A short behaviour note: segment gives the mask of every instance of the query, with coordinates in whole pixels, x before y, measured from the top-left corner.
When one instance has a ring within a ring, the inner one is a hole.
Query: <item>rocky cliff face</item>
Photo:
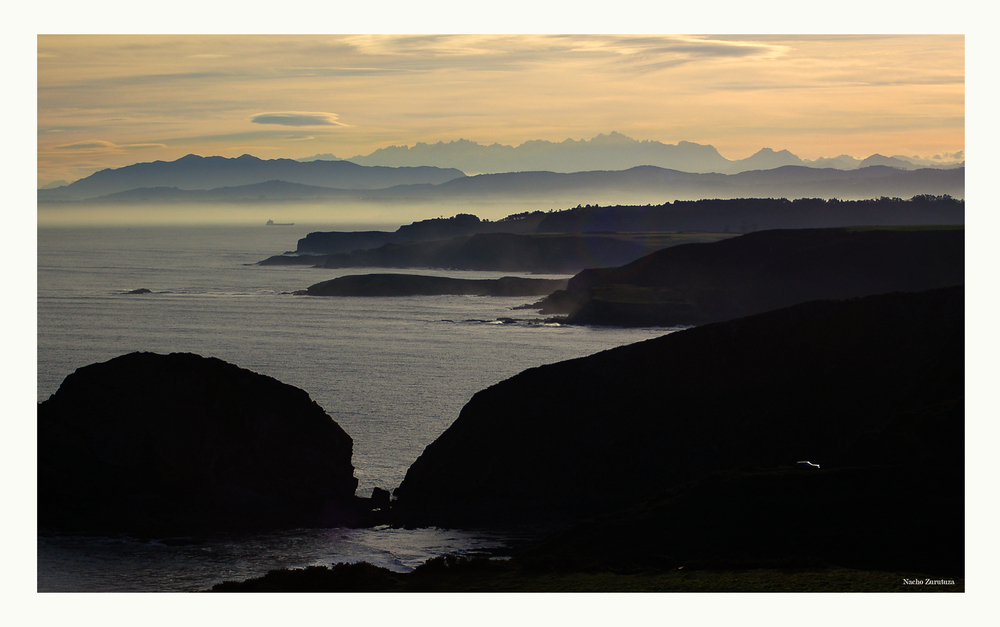
[[[349,521],[357,482],[351,462],[353,441],[304,391],[222,361],[191,354],[134,353],[76,370],[38,410],[38,526],[75,530],[161,534],[331,524]]]
[[[411,520],[437,524],[487,524],[499,521],[577,520],[642,501],[670,488],[722,470],[792,468],[800,459],[821,463],[823,471],[853,466],[896,465],[934,457],[961,468],[964,370],[964,307],[962,287],[918,293],[897,293],[843,301],[818,301],[727,322],[706,325],[575,360],[531,369],[475,395],[454,423],[413,463],[397,493],[397,508]]]

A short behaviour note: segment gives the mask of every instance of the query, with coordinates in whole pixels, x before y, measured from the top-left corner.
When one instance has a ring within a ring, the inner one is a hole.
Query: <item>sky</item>
[[[849,155],[861,159],[876,153],[953,161],[965,159],[965,37],[961,35],[545,35],[348,35],[38,35],[37,40],[37,178],[39,186],[57,180],[74,181],[101,169],[145,161],[178,159],[186,154],[294,158],[329,153],[343,159],[366,154],[386,146],[461,140],[516,146],[530,140],[586,139],[616,131],[638,140],[711,144],[727,159],[745,158],[765,147],[789,150],[803,159]]]

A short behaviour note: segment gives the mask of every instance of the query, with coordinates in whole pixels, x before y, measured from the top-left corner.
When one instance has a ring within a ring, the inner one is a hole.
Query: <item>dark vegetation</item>
[[[566,287],[567,280],[536,279],[515,277],[504,277],[497,279],[462,279],[432,276],[400,274],[367,274],[345,276],[315,284],[295,294],[315,296],[399,296],[426,295],[465,295],[514,297],[544,295]]]

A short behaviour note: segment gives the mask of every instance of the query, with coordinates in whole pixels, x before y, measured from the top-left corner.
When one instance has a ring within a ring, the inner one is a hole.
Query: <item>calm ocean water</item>
[[[133,351],[190,352],[216,357],[304,389],[352,436],[359,495],[367,496],[375,486],[393,490],[421,451],[455,420],[464,404],[478,391],[531,367],[577,357],[664,334],[667,330],[572,327],[541,324],[535,310],[512,310],[534,298],[442,297],[376,298],[321,298],[294,296],[289,292],[343,274],[376,271],[371,269],[323,270],[304,267],[260,267],[254,262],[294,248],[298,238],[317,228],[245,226],[43,227],[38,228],[37,398],[44,401],[74,369]],[[38,544],[38,590],[199,590],[226,579],[245,579],[273,568],[365,560],[403,572],[436,555],[504,546],[507,537],[459,530],[336,529],[200,539],[187,543],[143,542],[128,538],[39,537]],[[497,278],[504,273],[427,271],[423,273],[472,278]],[[125,295],[138,287],[152,290],[151,294]],[[516,319],[515,325],[498,323],[500,316]]]

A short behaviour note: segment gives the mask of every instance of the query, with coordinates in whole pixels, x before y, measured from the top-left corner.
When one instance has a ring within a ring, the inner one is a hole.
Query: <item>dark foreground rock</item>
[[[566,313],[568,323],[628,326],[660,326],[693,325],[737,318],[818,299],[841,299],[898,291],[918,291],[964,284],[964,230],[960,228],[919,227],[887,229],[851,228],[762,231],[712,243],[678,246],[661,250],[621,267],[584,270],[571,279],[568,288],[538,303],[542,313]]]
[[[964,528],[963,467],[954,460],[937,458],[890,465],[835,468],[813,472],[790,470],[719,472],[659,495],[638,506],[579,523],[552,535],[520,556],[527,563],[535,562],[563,570],[626,569],[726,568],[737,569],[769,567],[796,568],[838,567],[864,570],[924,573],[933,577],[955,579],[964,576]],[[950,425],[960,434],[960,424]]]
[[[533,296],[546,295],[566,287],[567,280],[539,279],[516,277],[504,277],[497,279],[465,279],[420,275],[398,274],[367,274],[345,276],[315,284],[297,294],[316,296],[402,296],[425,295],[466,295],[489,296]]]
[[[58,391],[38,407],[38,527],[106,533],[168,534],[350,523],[357,517],[351,439],[304,391],[222,361],[191,354],[134,353],[79,369],[65,379]]]
[[[793,469],[803,459],[820,464],[822,474],[854,467],[868,470],[816,482],[816,499],[801,510],[811,515],[823,510],[824,490],[859,490],[856,514],[864,532],[884,537],[910,521],[892,518],[893,508],[869,509],[881,493],[900,489],[920,502],[919,512],[938,508],[951,516],[929,518],[945,525],[939,533],[962,536],[962,510],[954,508],[962,491],[964,396],[964,289],[958,287],[919,293],[897,293],[843,301],[817,301],[724,323],[710,324],[575,360],[531,369],[475,395],[456,420],[414,463],[397,491],[396,511],[410,523],[447,525],[554,520],[572,522],[629,507],[720,471]],[[734,529],[743,517],[795,519],[800,498],[810,490],[795,483],[782,505],[783,478],[770,484],[767,500],[755,501],[753,483],[743,482],[743,498],[700,513],[706,520],[725,513]],[[844,503],[843,492],[829,504]],[[922,473],[940,473],[931,482]],[[728,524],[715,519],[715,529]]]

